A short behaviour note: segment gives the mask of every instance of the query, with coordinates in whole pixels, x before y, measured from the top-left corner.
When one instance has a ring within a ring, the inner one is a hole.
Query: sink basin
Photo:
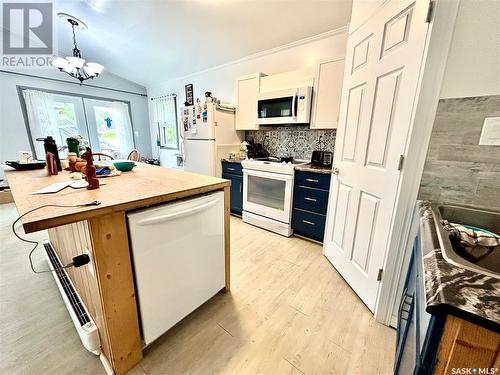
[[[499,279],[500,277],[500,247],[488,255],[473,263],[465,259],[454,249],[449,237],[449,232],[444,229],[441,223],[441,219],[446,219],[451,223],[455,223],[468,225],[484,229],[492,232],[498,234],[500,233],[500,213],[491,211],[482,210],[450,205],[433,205],[432,208],[436,230],[443,256],[447,261],[457,266]]]

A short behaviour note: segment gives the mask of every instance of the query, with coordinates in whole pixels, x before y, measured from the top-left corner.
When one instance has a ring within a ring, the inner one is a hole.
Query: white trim
[[[105,355],[101,352],[100,356],[99,357],[107,375],[114,375],[115,373]]]
[[[390,326],[393,308],[396,302],[397,294],[404,258],[412,242],[411,232],[412,216],[416,201],[438,102],[449,50],[452,38],[459,5],[458,1],[435,0],[433,20],[430,25],[428,36],[426,51],[423,59],[424,65],[416,107],[414,111],[413,130],[407,146],[405,163],[400,181],[400,187],[394,210],[394,225],[390,238],[384,266],[383,278],[380,284],[375,313],[375,319]]]
[[[397,319],[396,317],[392,317],[389,324],[388,325],[393,328],[397,329]]]
[[[316,41],[318,41],[333,36],[341,34],[347,34],[348,26],[345,26],[301,39],[269,49],[252,54],[236,60],[234,60],[199,71],[182,76],[167,79],[167,81],[182,80],[206,73],[218,70],[230,66],[252,60],[269,55],[292,48]],[[149,91],[159,87],[163,87],[163,84],[150,87]]]

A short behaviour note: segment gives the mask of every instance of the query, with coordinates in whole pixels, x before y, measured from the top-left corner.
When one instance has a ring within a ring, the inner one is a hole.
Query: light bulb
[[[93,77],[97,75],[96,74],[91,67],[90,68],[88,64],[84,66],[83,69],[89,77]]]
[[[89,72],[93,72],[95,76],[96,75],[101,74],[104,68],[101,64],[90,62],[89,61],[86,65],[86,71]]]
[[[52,65],[59,69],[63,69],[64,67],[68,65],[68,61],[65,59],[61,57],[54,56],[52,60]]]
[[[63,67],[63,71],[68,72],[66,73],[72,74],[74,70],[76,70],[69,62]]]
[[[84,66],[85,62],[85,60],[81,58],[72,56],[68,57],[65,58],[69,61],[69,62],[71,66],[75,68],[80,69]]]

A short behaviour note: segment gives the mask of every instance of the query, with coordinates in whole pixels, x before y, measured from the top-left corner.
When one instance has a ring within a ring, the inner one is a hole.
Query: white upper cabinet
[[[236,119],[235,126],[236,130],[254,130],[259,128],[257,121],[257,102],[259,91],[261,78],[267,75],[260,73],[256,73],[254,74],[248,75],[237,78],[236,83]]]
[[[310,129],[337,129],[342,89],[343,77],[345,63],[345,59],[336,59],[327,59],[319,60],[316,64],[314,82],[312,109]]]

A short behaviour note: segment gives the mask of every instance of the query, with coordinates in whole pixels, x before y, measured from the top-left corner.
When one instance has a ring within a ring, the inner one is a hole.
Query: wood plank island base
[[[48,229],[49,237],[62,263],[67,264],[74,256],[89,252],[91,256],[91,264],[83,267],[68,269],[68,273],[98,328],[102,354],[116,374],[124,374],[142,359],[142,343],[128,232],[126,214],[129,211],[217,191],[224,191],[224,236],[225,258],[225,292],[230,290],[230,280],[229,181],[223,179],[138,163],[136,168],[119,176],[105,179],[106,184],[95,190],[66,188],[55,194],[35,195],[31,193],[51,184],[68,180],[70,174],[64,171],[58,175],[48,177],[44,170],[24,171],[5,171],[19,215],[44,205],[72,206],[97,201],[102,202],[97,206],[75,207],[46,207],[28,214],[21,220],[26,233]],[[200,228],[188,228],[195,233]]]

